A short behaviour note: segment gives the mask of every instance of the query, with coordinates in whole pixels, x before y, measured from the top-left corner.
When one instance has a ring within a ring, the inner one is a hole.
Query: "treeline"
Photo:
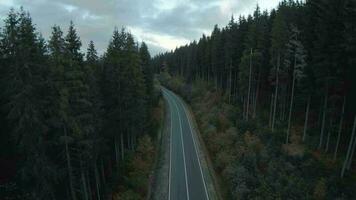
[[[87,200],[104,199],[111,193],[117,182],[121,182],[125,177],[124,167],[127,153],[135,149],[138,138],[144,134],[152,133],[155,125],[150,120],[153,107],[157,101],[153,93],[153,72],[150,67],[150,55],[145,44],[138,45],[131,34],[124,29],[120,31],[115,29],[107,49],[103,56],[99,57],[92,41],[85,55],[81,52],[82,43],[72,21],[65,35],[59,26],[54,25],[48,42],[37,32],[29,14],[22,9],[20,11],[10,10],[0,34],[0,121],[1,139],[0,137],[1,187],[0,196],[5,199],[83,199]]]
[[[349,174],[341,179],[339,161],[335,162],[329,154],[321,154],[313,148],[308,148],[307,144],[301,143],[301,131],[292,131],[291,144],[285,144],[285,130],[278,128],[273,133],[265,120],[252,120],[246,121],[241,118],[241,110],[236,106],[228,103],[228,99],[222,90],[217,90],[213,85],[201,80],[189,84],[181,77],[172,77],[167,73],[161,73],[160,82],[183,97],[189,102],[195,115],[200,132],[209,153],[215,172],[219,177],[218,185],[223,199],[264,199],[268,200],[283,199],[356,199],[354,189],[356,185],[355,176]]]
[[[233,17],[226,27],[220,28],[216,25],[210,37],[203,35],[201,39],[167,53],[156,56],[153,60],[157,72],[166,70],[174,76],[184,77],[188,83],[200,80],[213,84],[215,88],[222,91],[228,102],[235,105],[241,111],[238,117],[246,121],[254,123],[258,122],[269,126],[272,132],[284,131],[284,144],[298,143],[297,137],[311,148],[340,164],[340,176],[343,177],[346,172],[351,169],[356,145],[355,128],[356,124],[355,107],[356,98],[355,94],[356,36],[355,22],[356,12],[356,2],[351,0],[308,0],[304,2],[289,0],[283,0],[277,8],[269,12],[265,11],[261,12],[258,6],[252,15],[245,17],[241,15],[236,22]]]

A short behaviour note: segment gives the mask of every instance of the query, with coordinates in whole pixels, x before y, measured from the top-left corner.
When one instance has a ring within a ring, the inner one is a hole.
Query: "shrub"
[[[326,182],[324,178],[321,178],[317,183],[314,189],[313,198],[317,200],[321,200],[325,199],[326,193]]]
[[[152,169],[154,161],[155,149],[151,139],[148,135],[144,135],[139,139],[137,148],[134,154],[128,158],[128,162],[124,169],[126,176],[122,180],[126,183],[122,183],[118,187],[118,192],[113,195],[113,199],[118,200],[138,200],[142,199],[146,196],[149,178],[150,173]]]
[[[227,117],[222,113],[221,112],[219,113],[218,114],[216,118],[216,124],[218,128],[219,131],[224,132],[229,128],[230,125],[231,127],[231,124]]]
[[[227,166],[235,160],[235,157],[232,152],[224,149],[223,149],[219,151],[215,157],[216,157],[215,161],[215,165],[219,172],[224,171]]]
[[[128,190],[121,193],[118,193],[114,195],[113,196],[113,200],[139,200],[143,199],[139,194],[134,191],[130,190]]]
[[[205,83],[201,82],[195,82],[191,88],[176,80],[174,85],[180,85],[179,93],[189,99],[197,118],[199,127],[213,162],[214,166],[222,177],[230,193],[224,196],[233,199],[307,199],[311,198],[320,199],[334,199],[338,197],[345,199],[353,199],[356,183],[353,178],[339,180],[339,173],[327,178],[320,178],[333,173],[335,166],[317,152],[311,151],[304,145],[300,144],[302,131],[301,127],[292,126],[290,138],[291,144],[284,145],[286,137],[286,130],[278,127],[284,127],[284,122],[278,121],[274,133],[267,125],[270,112],[260,111],[266,115],[246,122],[240,119],[241,113],[237,106],[229,105],[223,97],[221,91],[217,90]],[[311,129],[308,133],[308,141],[318,142],[319,133]]]

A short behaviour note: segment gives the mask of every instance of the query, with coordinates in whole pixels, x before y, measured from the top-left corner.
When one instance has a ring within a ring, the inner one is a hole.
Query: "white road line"
[[[196,143],[195,139],[193,135],[193,131],[190,120],[189,120],[190,118],[188,114],[188,112],[181,99],[174,94],[171,95],[174,95],[176,99],[177,98],[180,103],[182,106],[184,110],[185,114],[187,118],[190,129],[191,134],[193,141],[194,147],[196,154],[198,162],[201,175],[201,177],[203,181],[205,192],[206,196],[208,200],[210,199],[207,191],[207,188],[204,176],[202,169],[200,160],[198,155],[199,155],[197,151]]]
[[[186,187],[187,195],[187,200],[191,199],[189,197],[188,177],[187,179],[186,159],[185,156],[184,143],[183,138],[182,125],[180,113],[176,102],[175,101],[174,99],[173,101],[175,106],[177,110],[179,120],[180,128],[180,132],[181,140],[183,155],[184,168],[185,176]],[[166,93],[168,94],[170,93]],[[171,95],[167,95],[169,96]]]

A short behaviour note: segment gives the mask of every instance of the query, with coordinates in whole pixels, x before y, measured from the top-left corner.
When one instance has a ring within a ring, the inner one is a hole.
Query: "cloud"
[[[104,0],[35,0],[0,0],[0,19],[4,19],[12,6],[16,8],[23,6],[25,10],[29,11],[38,30],[47,38],[50,36],[51,28],[54,24],[61,26],[64,32],[66,31],[70,20],[73,20],[79,33],[83,42],[84,51],[90,40],[94,41],[100,53],[105,51],[115,26],[118,27],[126,27],[130,30],[137,40],[146,42],[153,55],[162,52],[173,49],[178,46],[183,45],[197,39],[203,34],[210,33],[215,24],[222,26],[226,25],[233,13],[235,16],[251,14],[258,3],[262,9],[270,9],[278,5],[279,0],[173,0]],[[0,22],[1,27],[4,22]]]
[[[167,51],[186,44],[189,43],[189,40],[175,36],[164,34],[153,32],[146,32],[145,30],[138,27],[127,27],[131,32],[131,33],[137,37],[139,41],[144,41],[149,45],[151,44],[162,48]]]

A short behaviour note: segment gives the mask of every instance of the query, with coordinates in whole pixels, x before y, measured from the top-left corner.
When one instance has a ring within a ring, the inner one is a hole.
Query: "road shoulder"
[[[169,105],[168,107],[168,103],[162,96],[162,100],[164,103],[164,118],[162,126],[160,136],[161,134],[160,146],[158,154],[158,160],[155,168],[154,177],[154,181],[152,187],[152,191],[151,195],[149,199],[154,200],[161,200],[168,199],[169,173],[169,161],[170,157],[169,153],[170,143],[170,128],[171,124]]]

